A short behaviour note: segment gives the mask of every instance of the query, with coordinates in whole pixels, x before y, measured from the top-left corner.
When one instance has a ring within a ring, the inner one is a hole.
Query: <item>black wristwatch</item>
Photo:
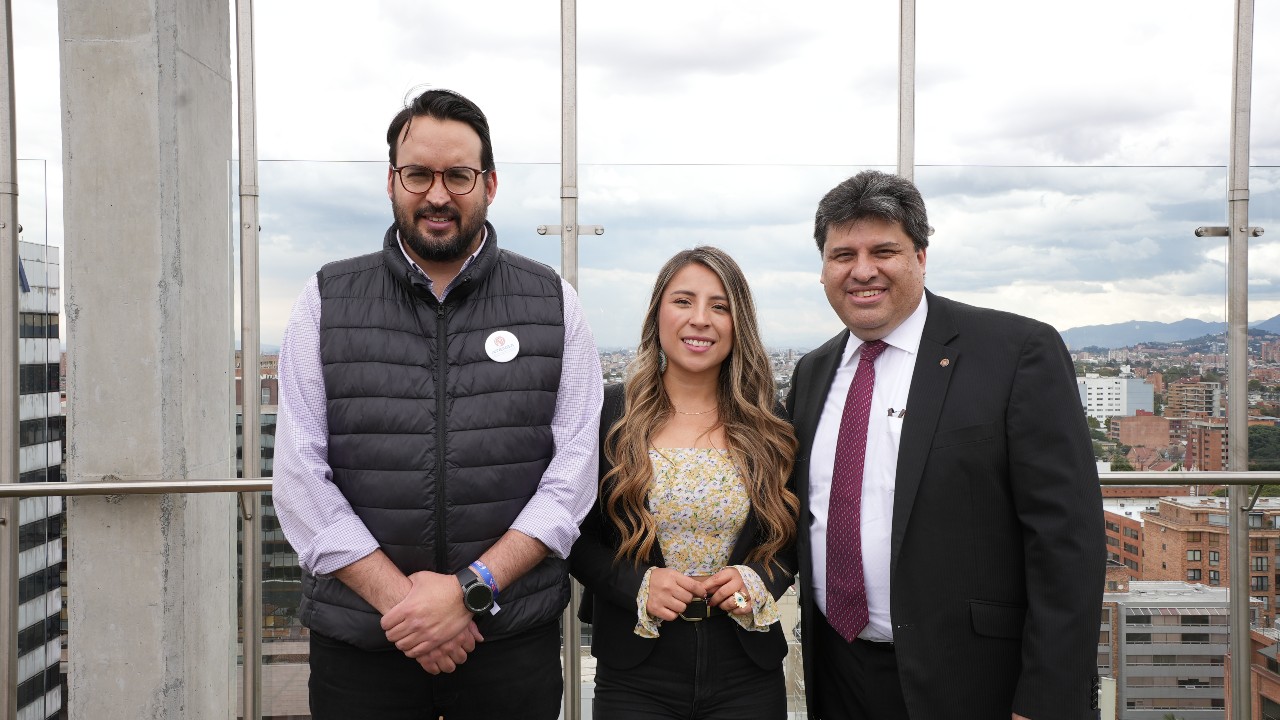
[[[476,615],[487,613],[491,610],[494,604],[494,592],[471,568],[466,568],[455,574],[462,587],[464,606],[471,612]]]

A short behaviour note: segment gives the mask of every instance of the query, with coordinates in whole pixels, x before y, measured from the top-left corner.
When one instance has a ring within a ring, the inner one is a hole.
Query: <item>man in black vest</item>
[[[430,89],[395,116],[387,132],[390,162],[386,185],[395,218],[379,252],[328,264],[310,280],[294,308],[281,349],[274,497],[281,524],[304,572],[301,620],[311,631],[310,708],[315,719],[557,718],[562,690],[558,619],[569,598],[566,557],[594,496],[602,383],[597,350],[573,289],[546,266],[499,248],[496,231],[485,219],[498,185],[487,119],[475,104],[454,92]]]

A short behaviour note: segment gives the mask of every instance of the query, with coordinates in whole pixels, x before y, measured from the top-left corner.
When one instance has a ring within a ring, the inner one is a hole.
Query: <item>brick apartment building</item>
[[[1216,497],[1187,497],[1183,498],[1161,498],[1155,512],[1143,512],[1142,565],[1144,580],[1174,580],[1226,587],[1231,582],[1227,499]],[[1250,549],[1250,595],[1261,600],[1258,621],[1264,625],[1272,625],[1276,618],[1277,596],[1276,554],[1280,549],[1280,498],[1260,498],[1247,520]]]
[[[1190,470],[1209,471],[1227,470],[1228,462],[1229,443],[1227,427],[1224,419],[1190,421],[1187,425],[1186,440],[1187,444],[1184,462],[1186,468]],[[1254,416],[1247,421],[1248,426],[1261,425],[1276,425],[1273,418]]]
[[[1188,470],[1209,471],[1225,471],[1228,461],[1228,449],[1227,428],[1225,424],[1202,420],[1198,420],[1188,423],[1186,437],[1187,444],[1184,462]]]
[[[1182,485],[1160,486],[1129,486],[1107,485],[1102,487],[1102,494],[1104,501],[1110,499],[1133,499],[1135,503],[1140,502],[1145,498],[1149,500],[1153,506],[1156,499],[1163,497],[1199,496],[1208,495],[1222,486],[1216,485]],[[1182,480],[1187,475],[1170,475],[1176,480]]]
[[[1142,569],[1142,522],[1140,516],[1135,517],[1140,511],[1125,513],[1123,507],[1117,507],[1110,501],[1104,501],[1104,526],[1106,538],[1108,560],[1124,568],[1129,580],[1143,580]],[[1126,503],[1141,509],[1141,504]]]
[[[1265,363],[1280,363],[1280,341],[1270,341],[1261,343],[1261,347],[1259,355],[1260,362]]]
[[[1121,443],[1133,447],[1164,448],[1171,444],[1170,418],[1155,415],[1149,412],[1139,411],[1136,415],[1113,418],[1111,426],[1115,434],[1115,438]]]
[[[1222,391],[1221,384],[1216,382],[1203,382],[1184,378],[1167,387],[1166,397],[1163,415],[1170,418],[1179,417],[1219,417],[1221,413],[1221,399]]]
[[[1251,710],[1249,717],[1261,720],[1280,720],[1280,662],[1276,657],[1280,652],[1280,630],[1254,627],[1250,633],[1250,674]],[[1236,671],[1232,658],[1228,658],[1225,680],[1229,687],[1231,674]],[[1226,710],[1229,718],[1233,700],[1228,696]]]
[[[1162,395],[1165,394],[1166,390],[1163,373],[1156,371],[1150,371],[1145,378],[1146,382],[1152,385],[1155,393]]]

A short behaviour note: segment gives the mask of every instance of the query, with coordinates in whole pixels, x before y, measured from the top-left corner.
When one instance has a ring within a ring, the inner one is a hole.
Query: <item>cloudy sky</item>
[[[942,295],[1038,317],[1060,329],[1127,320],[1225,319],[1225,240],[1194,238],[1195,226],[1224,224],[1233,56],[1234,3],[1179,0],[1087,1],[1057,5],[995,0],[918,0],[916,175],[936,230],[928,255],[928,286]],[[819,258],[810,234],[814,205],[827,189],[864,167],[894,168],[896,141],[897,2],[712,0],[634,4],[584,0],[578,4],[580,223],[605,225],[605,234],[580,240],[580,293],[601,347],[632,346],[657,267],[675,251],[698,244],[721,245],[744,265],[755,293],[766,342],[777,347],[811,348],[839,329],[818,284]],[[386,123],[413,90],[429,86],[456,88],[479,103],[491,120],[501,186],[490,212],[502,245],[559,267],[558,238],[535,234],[537,224],[559,224],[560,92],[559,2],[499,0],[476,4],[392,0],[364,2],[256,0],[256,32],[262,236],[262,341],[277,344],[291,304],[308,276],[324,262],[376,249],[390,217],[385,191]],[[49,0],[13,0],[21,207],[26,239],[62,245],[57,16]],[[1252,139],[1251,222],[1270,231],[1251,245],[1250,318],[1258,321],[1280,313],[1280,45],[1280,3],[1259,2],[1256,13]]]

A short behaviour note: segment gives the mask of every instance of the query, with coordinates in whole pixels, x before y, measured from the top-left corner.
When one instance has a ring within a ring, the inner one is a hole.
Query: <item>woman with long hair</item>
[[[759,335],[754,305],[743,272],[728,254],[712,246],[678,252],[659,272],[642,328],[640,344],[625,385],[606,388],[601,424],[601,482],[598,502],[582,524],[582,533],[570,556],[572,574],[586,587],[579,616],[592,624],[592,651],[597,659],[594,716],[603,720],[640,718],[773,719],[786,717],[786,703],[782,664],[787,650],[776,601],[793,582],[798,499],[788,486],[797,440],[777,403],[770,364]]]

